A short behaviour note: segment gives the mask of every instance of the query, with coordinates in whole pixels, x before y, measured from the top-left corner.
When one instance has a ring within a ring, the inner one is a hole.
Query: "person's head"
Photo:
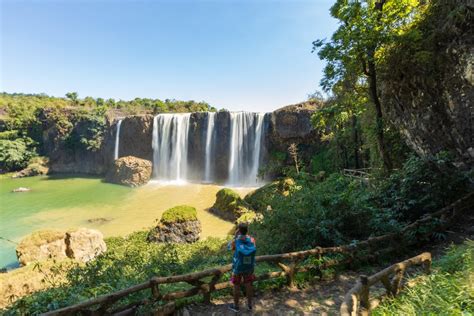
[[[246,235],[248,231],[248,224],[246,223],[240,223],[238,226],[237,232],[242,235]]]

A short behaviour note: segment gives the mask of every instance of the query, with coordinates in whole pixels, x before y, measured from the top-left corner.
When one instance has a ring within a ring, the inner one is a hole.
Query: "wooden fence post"
[[[395,297],[398,294],[401,288],[402,282],[403,277],[405,268],[404,267],[399,269],[395,272],[395,275],[392,281],[392,293]]]
[[[370,309],[369,294],[370,290],[368,282],[368,277],[364,275],[361,275],[360,278],[361,285],[362,285],[360,293],[360,315],[365,316],[369,315],[370,311]]]

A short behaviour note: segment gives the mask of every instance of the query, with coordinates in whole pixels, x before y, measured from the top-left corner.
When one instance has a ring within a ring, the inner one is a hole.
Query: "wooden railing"
[[[426,252],[419,255],[393,265],[369,277],[362,275],[356,285],[348,291],[340,308],[340,314],[344,316],[369,315],[371,307],[370,294],[370,287],[379,282],[381,282],[385,288],[387,295],[394,296],[398,294],[402,286],[402,281],[405,271],[410,267],[419,265],[423,266],[425,273],[429,274],[431,269],[431,253]]]
[[[399,248],[400,243],[410,244],[432,234],[433,231],[443,229],[460,214],[464,211],[474,206],[474,191],[463,198],[440,210],[424,217],[404,227],[401,231],[367,239],[360,242],[342,246],[325,248],[317,247],[310,250],[271,255],[257,256],[256,262],[261,263],[265,262],[276,265],[280,270],[257,275],[257,282],[270,279],[282,277],[286,278],[287,285],[291,287],[295,285],[295,273],[313,270],[318,272],[329,267],[352,262],[357,255],[361,256],[369,253],[376,256],[381,249],[386,251]],[[219,267],[182,275],[162,277],[154,277],[147,281],[128,288],[74,305],[46,313],[45,315],[68,315],[78,313],[84,313],[90,315],[97,315],[112,314],[128,310],[133,310],[139,306],[159,303],[164,305],[152,308],[159,314],[167,315],[175,309],[175,300],[202,294],[204,302],[210,302],[211,294],[216,291],[222,290],[231,286],[230,281],[222,281],[224,275],[231,271],[231,264]],[[131,295],[146,290],[151,290],[147,298],[123,305],[116,306],[119,301]],[[165,292],[165,284],[176,284],[185,283],[192,287],[184,290]],[[315,256],[320,263],[316,265],[303,261],[311,256]],[[433,223],[430,230],[420,231],[419,228],[429,223]],[[324,256],[341,254],[340,258],[328,258]],[[408,234],[415,238],[407,238]]]

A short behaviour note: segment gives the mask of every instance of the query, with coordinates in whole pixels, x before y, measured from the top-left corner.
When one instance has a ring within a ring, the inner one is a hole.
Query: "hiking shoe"
[[[228,309],[236,313],[239,313],[240,311],[239,307],[235,306],[234,304],[230,304],[228,307]]]

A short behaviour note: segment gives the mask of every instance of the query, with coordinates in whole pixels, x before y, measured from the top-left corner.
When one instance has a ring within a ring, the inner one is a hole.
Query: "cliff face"
[[[67,140],[62,140],[59,136],[60,132],[57,123],[50,119],[45,115],[43,119],[43,126],[44,154],[50,157],[51,172],[60,173],[81,173],[103,175],[112,167],[113,161],[118,119],[108,118],[101,146],[96,151],[87,150],[80,146],[70,147]],[[311,126],[310,118],[315,109],[314,105],[307,103],[286,107],[266,115],[263,122],[265,137],[262,144],[261,159],[263,163],[267,160],[270,152],[275,150],[286,153],[288,146],[292,143],[298,144],[302,156],[309,156],[315,149],[317,142],[317,134]],[[121,124],[119,142],[119,157],[132,156],[153,161],[152,139],[153,135],[153,115],[141,115],[124,117]],[[229,111],[216,112],[214,120],[215,132],[213,136],[214,147],[210,162],[214,167],[213,179],[218,182],[225,182],[228,178],[229,149],[231,142],[231,121]],[[205,150],[207,133],[208,115],[204,112],[197,112],[190,115],[188,152],[190,175],[190,180],[198,180],[203,178]],[[87,121],[73,122],[73,134],[83,134],[91,123]]]
[[[387,116],[399,126],[409,145],[421,156],[432,156],[441,151],[449,151],[456,159],[459,167],[474,167],[474,79],[473,75],[474,55],[474,32],[472,26],[473,19],[472,8],[453,3],[446,2],[443,6],[435,6],[418,28],[421,35],[394,48],[388,57],[385,67],[381,69],[381,95]]]

